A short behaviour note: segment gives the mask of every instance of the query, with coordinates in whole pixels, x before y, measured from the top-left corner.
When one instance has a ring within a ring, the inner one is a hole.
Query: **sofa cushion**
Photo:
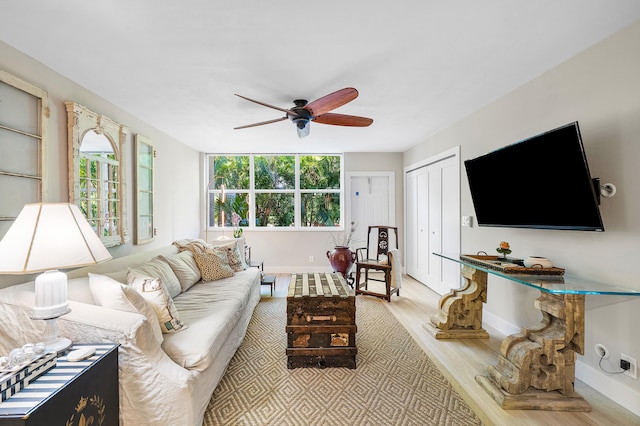
[[[129,268],[129,274],[133,272],[136,276],[143,277],[159,278],[161,279],[169,294],[172,298],[180,294],[182,290],[178,278],[170,267],[168,263],[158,257],[154,257],[151,261],[142,264],[134,268]]]
[[[256,267],[236,273],[231,277],[214,282],[202,282],[195,285],[188,291],[176,297],[175,305],[188,329],[178,333],[166,335],[162,348],[176,363],[186,368],[202,371],[208,368],[214,361],[224,346],[229,345],[237,347],[242,341],[230,341],[229,337],[240,318],[250,302],[252,290],[259,286],[259,271]]]
[[[158,318],[161,329],[163,333],[173,333],[181,330],[187,327],[180,321],[178,313],[168,292],[160,279],[148,277],[140,277],[130,271],[127,278],[128,284],[139,293],[149,304],[154,310]]]
[[[152,328],[154,336],[160,345],[163,341],[163,337],[158,318],[154,310],[138,292],[132,288],[117,281],[107,276],[89,273],[89,286],[92,294],[97,305],[123,311],[140,313],[147,318]]]
[[[166,262],[172,269],[179,281],[182,291],[183,292],[188,290],[194,284],[201,280],[201,273],[191,251],[184,251],[175,255],[169,256],[157,256]]]
[[[206,282],[215,281],[233,276],[234,272],[228,263],[226,253],[222,252],[218,253],[213,252],[209,253],[194,253],[194,258],[200,270],[202,276],[202,280]]]
[[[241,254],[237,243],[235,241],[228,244],[214,246],[206,251],[210,252],[222,254],[224,253],[227,256],[228,262],[234,272],[238,272],[246,268],[243,262],[243,255]]]

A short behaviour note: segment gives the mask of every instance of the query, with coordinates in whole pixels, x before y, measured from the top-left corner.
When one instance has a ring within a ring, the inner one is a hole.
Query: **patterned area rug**
[[[383,300],[359,295],[356,299],[357,347],[357,369],[335,368],[318,369],[312,368],[287,369],[286,345],[286,298],[264,298],[258,305],[249,326],[246,338],[233,358],[223,379],[215,391],[204,418],[203,426],[224,425],[324,425],[328,426],[355,425],[481,425],[480,420],[449,383],[405,329],[385,306]]]

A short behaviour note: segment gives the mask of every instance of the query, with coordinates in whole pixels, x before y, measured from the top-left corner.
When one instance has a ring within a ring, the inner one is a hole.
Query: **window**
[[[240,216],[240,226],[249,226],[250,156],[208,156],[208,222],[210,227],[229,227],[233,225],[232,220],[234,212]]]
[[[288,227],[295,226],[296,165],[296,156],[270,155],[254,156],[254,176],[256,227]]]
[[[341,158],[337,156],[309,156],[300,156],[301,217],[302,226],[340,226],[341,218],[341,204],[340,200],[341,194]]]
[[[49,113],[47,92],[31,85],[5,72],[0,69],[0,152],[0,200],[0,239],[5,234],[25,204],[46,201],[46,194],[42,187],[46,176],[45,159],[47,122]]]
[[[216,155],[210,154],[207,159],[208,186],[207,190],[209,227],[227,227],[236,226],[232,219],[234,213],[239,226],[258,229],[263,228],[284,228],[303,229],[323,227],[342,227],[342,155],[286,155],[266,154],[244,155]]]

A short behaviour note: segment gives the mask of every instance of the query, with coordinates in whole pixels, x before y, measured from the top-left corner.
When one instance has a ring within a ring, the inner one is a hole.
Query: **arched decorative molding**
[[[126,136],[129,132],[128,128],[75,102],[65,101],[67,113],[68,126],[69,200],[80,207],[81,211],[87,215],[87,206],[83,211],[82,201],[80,164],[81,158],[81,146],[83,139],[88,132],[93,131],[98,134],[105,136],[111,144],[117,165],[117,192],[116,205],[116,217],[115,226],[110,231],[110,235],[100,235],[102,241],[106,247],[111,247],[124,244],[130,241],[127,224],[126,193],[126,176],[124,156],[124,147]],[[96,230],[102,226],[93,226]],[[101,213],[105,206],[100,206]]]

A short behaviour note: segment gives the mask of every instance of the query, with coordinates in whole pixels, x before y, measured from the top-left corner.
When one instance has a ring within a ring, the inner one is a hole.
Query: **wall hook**
[[[610,183],[607,183],[605,184],[600,185],[600,194],[605,197],[609,198],[613,197],[616,193],[616,186]]]

